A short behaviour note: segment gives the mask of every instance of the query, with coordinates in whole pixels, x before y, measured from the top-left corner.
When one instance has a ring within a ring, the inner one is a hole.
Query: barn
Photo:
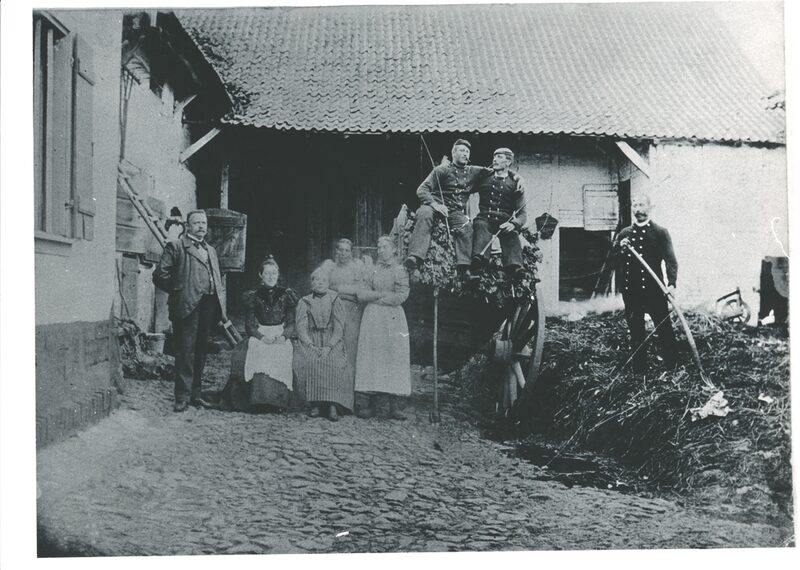
[[[333,239],[345,235],[367,249],[387,230],[402,203],[416,208],[415,188],[457,137],[472,140],[474,164],[489,164],[494,148],[507,145],[517,153],[516,167],[525,178],[530,223],[544,212],[560,221],[552,240],[540,242],[544,255],[541,290],[550,311],[561,301],[585,298],[614,286],[600,278],[610,240],[621,225],[629,223],[630,193],[647,190],[656,206],[652,217],[671,230],[680,266],[678,292],[685,304],[705,304],[739,287],[755,306],[762,257],[781,254],[788,235],[783,101],[765,89],[757,71],[739,50],[712,5],[686,4],[484,5],[450,7],[384,6],[177,11],[178,19],[219,76],[233,100],[232,108],[208,129],[219,126],[224,143],[215,175],[204,184],[203,206],[218,207],[222,184],[231,208],[248,214],[247,270],[230,281],[230,302],[253,281],[257,262],[269,251],[282,258],[288,283],[305,291],[308,272],[331,254]]]

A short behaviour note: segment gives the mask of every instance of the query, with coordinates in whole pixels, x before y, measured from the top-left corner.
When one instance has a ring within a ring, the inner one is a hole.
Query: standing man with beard
[[[637,351],[633,358],[633,370],[640,372],[646,370],[646,351],[640,347],[645,338],[645,328],[644,313],[649,314],[655,326],[664,364],[668,367],[675,366],[675,337],[670,318],[666,296],[652,277],[627,248],[631,245],[663,281],[662,261],[666,270],[666,285],[671,294],[675,291],[678,265],[669,232],[663,227],[652,222],[649,215],[653,206],[648,195],[638,194],[632,200],[631,210],[635,219],[632,225],[621,230],[612,247],[612,254],[620,263],[622,293],[625,306],[625,315],[630,333],[632,351]]]
[[[209,405],[201,397],[202,374],[205,363],[208,338],[213,324],[219,319],[222,303],[221,296],[223,292],[216,250],[204,241],[207,231],[207,217],[203,210],[195,210],[188,214],[186,220],[186,233],[177,240],[167,243],[153,276],[155,285],[169,294],[168,306],[170,319],[172,323],[175,349],[175,412],[184,412],[190,403],[197,407]]]

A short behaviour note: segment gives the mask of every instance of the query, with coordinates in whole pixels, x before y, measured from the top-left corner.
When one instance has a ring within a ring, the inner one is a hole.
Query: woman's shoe
[[[389,413],[388,418],[400,421],[407,419],[407,416],[399,411],[397,403],[397,399],[395,396],[391,396],[389,402]]]
[[[319,417],[320,413],[319,408],[315,406],[314,408],[313,406],[309,412],[309,416],[313,418]]]
[[[336,406],[332,403],[329,408],[329,412],[327,417],[330,421],[335,422],[339,420],[339,419]]]
[[[360,408],[356,414],[359,418],[366,419],[371,418],[375,416],[375,411],[378,405],[378,400],[376,395],[372,394],[368,398],[368,405],[364,408]]]
[[[397,410],[390,410],[388,417],[391,419],[395,420],[402,421],[407,419],[407,416]]]
[[[356,415],[360,418],[365,419],[369,419],[375,417],[375,410],[370,407],[359,409]]]

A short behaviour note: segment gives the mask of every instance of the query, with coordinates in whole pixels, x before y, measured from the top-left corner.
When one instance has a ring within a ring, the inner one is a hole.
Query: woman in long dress
[[[322,267],[312,272],[311,281],[312,292],[299,301],[296,312],[297,342],[294,361],[296,380],[295,391],[300,399],[311,404],[309,415],[317,417],[322,409],[327,411],[327,418],[337,422],[340,412],[352,412],[354,396],[353,378],[346,355],[344,342],[345,310],[342,302],[335,291],[329,289],[328,273]]]
[[[365,282],[365,288],[358,292],[358,299],[367,304],[362,316],[357,355],[355,390],[369,394],[369,406],[358,414],[362,417],[374,417],[379,394],[389,395],[389,418],[399,420],[407,419],[398,409],[398,396],[407,396],[411,394],[410,351],[407,321],[401,305],[409,296],[409,280],[407,272],[396,260],[394,243],[389,236],[382,236],[377,243],[378,262]]]
[[[290,341],[296,338],[295,319],[295,309],[299,298],[293,290],[278,285],[279,267],[273,256],[268,256],[261,265],[260,271],[261,285],[256,290],[245,293],[246,323],[247,341],[240,344],[232,354],[230,378],[222,394],[222,408],[241,411],[254,411],[259,407],[285,408],[289,407],[292,378],[293,347]]]
[[[325,265],[329,272],[329,287],[338,293],[345,312],[344,341],[347,357],[351,367],[351,372],[355,375],[357,349],[362,312],[362,306],[358,303],[357,292],[363,287],[364,267],[363,261],[353,258],[352,241],[346,238],[338,239],[335,255],[335,263],[329,260]]]

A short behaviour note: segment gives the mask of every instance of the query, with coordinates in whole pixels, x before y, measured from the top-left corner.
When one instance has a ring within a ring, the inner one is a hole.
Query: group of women
[[[368,395],[368,402],[357,414],[362,417],[374,417],[382,395],[388,399],[389,417],[398,420],[406,419],[398,407],[398,396],[409,396],[411,388],[408,327],[402,305],[409,295],[409,276],[395,257],[395,244],[389,236],[382,236],[377,243],[377,264],[367,264],[353,257],[352,241],[345,239],[338,240],[334,261],[328,260],[310,275],[311,293],[301,298],[291,289],[279,286],[279,265],[271,255],[266,258],[260,267],[261,286],[245,294],[247,340],[233,351],[230,380],[222,393],[223,407],[234,410],[284,409],[300,405],[308,407],[311,417],[324,416],[335,422],[340,415],[354,411],[355,391]]]

